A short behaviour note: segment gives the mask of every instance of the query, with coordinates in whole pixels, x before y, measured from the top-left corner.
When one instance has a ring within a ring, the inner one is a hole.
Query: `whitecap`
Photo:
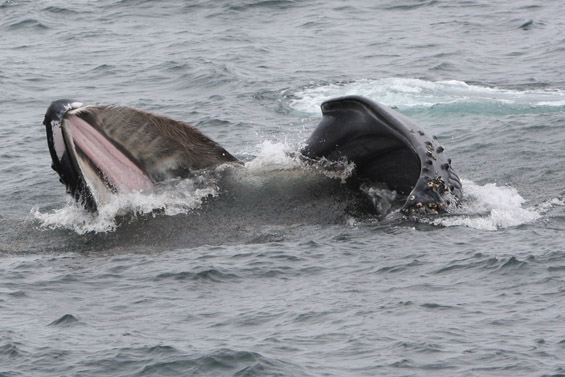
[[[565,91],[556,89],[515,90],[469,84],[459,80],[432,81],[410,78],[383,78],[381,79],[365,79],[349,82],[332,83],[315,86],[309,86],[293,93],[290,102],[290,107],[299,112],[319,116],[321,103],[329,99],[349,95],[361,95],[388,106],[401,109],[420,108],[431,108],[437,106],[448,106],[459,105],[459,111],[479,111],[489,113],[501,113],[507,108],[509,112],[539,110],[545,108],[549,111],[554,111],[558,108],[565,106]],[[469,105],[462,109],[461,105]]]

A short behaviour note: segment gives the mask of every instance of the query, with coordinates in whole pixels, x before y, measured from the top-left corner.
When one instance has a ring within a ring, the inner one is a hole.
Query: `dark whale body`
[[[326,101],[321,106],[323,119],[308,140],[302,152],[305,157],[316,159],[323,157],[333,161],[344,158],[356,164],[355,175],[364,180],[387,183],[388,188],[408,197],[402,211],[409,212],[436,213],[445,211],[451,203],[457,204],[462,199],[462,187],[459,178],[451,166],[451,161],[445,155],[443,147],[438,144],[436,138],[427,136],[425,132],[405,116],[391,109],[360,96],[349,96]]]
[[[240,163],[237,159],[218,144],[187,123],[129,107],[119,106],[84,106],[78,102],[64,99],[53,102],[48,108],[44,121],[53,167],[71,195],[89,209],[94,211],[107,200],[109,194],[150,189],[156,183],[174,177],[189,177],[193,171],[228,163]],[[386,107],[359,96],[347,96],[322,103],[323,118],[301,151],[307,161],[327,160],[332,161],[347,160],[355,164],[354,181],[384,183],[390,188],[407,197],[401,210],[413,213],[444,213],[451,203],[457,204],[462,198],[461,182],[434,137],[430,138],[417,126],[404,116]]]

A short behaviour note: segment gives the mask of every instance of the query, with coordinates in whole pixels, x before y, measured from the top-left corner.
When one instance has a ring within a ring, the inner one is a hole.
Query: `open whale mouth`
[[[53,162],[52,166],[75,199],[83,203],[88,209],[95,210],[109,200],[111,194],[151,189],[154,185],[153,181],[136,163],[133,158],[116,145],[96,123],[89,122],[81,117],[81,112],[85,107],[79,102],[67,100],[60,100],[52,103],[46,114],[44,122],[46,129],[49,148]]]
[[[151,189],[157,183],[174,177],[183,178],[193,176],[194,171],[207,168],[213,168],[225,163],[242,163],[221,146],[187,123],[125,106],[85,106],[72,100],[57,100],[49,106],[44,120],[53,166],[70,194],[88,209],[95,210],[109,201],[112,195]],[[435,214],[445,212],[452,203],[458,204],[462,197],[461,183],[442,147],[409,119],[393,110],[362,97],[348,96],[327,101],[322,104],[323,118],[300,152],[308,160],[350,161],[355,165],[354,176],[362,181],[386,184],[391,189],[406,197],[402,210],[406,212]]]
[[[113,194],[127,193],[148,190],[154,187],[156,183],[172,178],[185,178],[191,176],[194,171],[217,166],[228,162],[240,163],[237,159],[221,146],[187,123],[144,111],[125,106],[112,106],[98,105],[84,106],[78,102],[64,99],[54,101],[47,110],[44,121],[46,127],[48,144],[53,163],[52,167],[58,173],[68,192],[88,209],[95,211],[110,200]]]

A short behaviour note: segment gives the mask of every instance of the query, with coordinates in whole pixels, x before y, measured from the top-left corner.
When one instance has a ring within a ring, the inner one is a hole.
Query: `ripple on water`
[[[240,277],[236,274],[218,270],[219,269],[208,269],[203,271],[195,272],[190,271],[172,272],[168,272],[157,275],[154,279],[156,281],[171,279],[178,280],[206,281],[217,283],[228,281],[238,280]]]
[[[194,375],[203,376],[261,376],[265,375],[274,376],[305,375],[300,372],[301,368],[288,361],[270,358],[256,352],[236,350],[228,348],[222,348],[203,355],[189,353],[171,346],[160,345],[151,347],[147,346],[135,348],[124,348],[110,352],[92,354],[84,363],[76,366],[75,370],[97,375],[118,375],[125,372],[128,376]]]
[[[512,274],[518,271],[524,271],[529,265],[528,261],[522,261],[513,256],[508,257],[508,258],[494,257],[475,254],[473,257],[460,260],[450,261],[448,266],[442,267],[434,271],[435,274],[456,273],[462,271],[470,271],[471,273],[474,271],[490,271],[494,273],[508,274]],[[481,258],[478,261],[477,258]]]
[[[26,20],[21,20],[13,23],[9,25],[8,29],[11,31],[20,31],[35,32],[39,31],[48,30],[49,27],[37,20],[33,19],[24,19]]]
[[[50,322],[49,326],[57,326],[64,327],[73,326],[81,323],[79,319],[73,315],[71,314],[66,314],[51,323]]]

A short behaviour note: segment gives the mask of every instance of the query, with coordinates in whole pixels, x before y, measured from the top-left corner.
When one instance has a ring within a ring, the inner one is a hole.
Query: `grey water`
[[[565,6],[562,1],[410,0],[334,0],[154,1],[148,0],[46,1],[0,0],[0,376],[565,376]],[[82,102],[129,105],[190,122],[245,162],[244,169],[201,176],[151,194],[119,198],[97,217],[73,204],[52,169],[42,119],[51,100],[70,97]],[[372,200],[348,189],[343,177],[306,168],[290,157],[318,124],[321,101],[346,94],[360,94],[399,110],[439,139],[463,180],[465,200],[460,208],[446,215],[430,217],[379,216],[368,210]]]

